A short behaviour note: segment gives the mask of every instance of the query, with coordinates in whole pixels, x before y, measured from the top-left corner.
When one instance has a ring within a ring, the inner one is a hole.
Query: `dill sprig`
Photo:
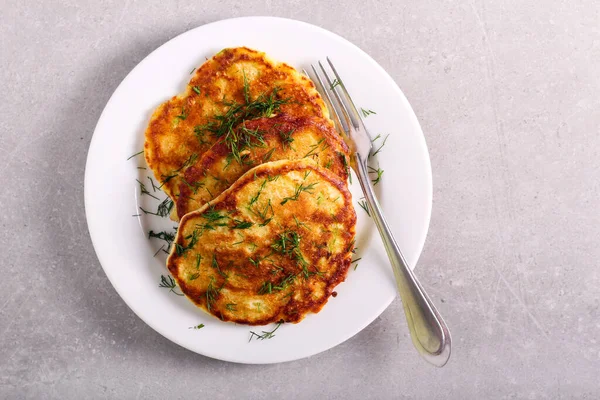
[[[169,275],[165,276],[161,274],[161,280],[158,287],[170,289],[169,290],[169,291],[179,296],[185,296],[182,294],[178,293],[174,290],[177,286],[173,278]]]
[[[160,191],[160,188],[154,183],[153,179],[149,176],[146,177],[149,179],[149,180],[151,184],[153,192],[157,192],[155,191],[158,190]]]
[[[198,154],[194,153],[193,152],[186,160],[181,167],[177,169],[172,171],[167,175],[162,175],[162,183],[159,187],[159,190],[165,184],[173,178],[179,175],[182,170],[186,169],[192,165],[195,164],[198,158]]]
[[[130,159],[139,155],[145,152],[143,151],[145,150],[143,150],[139,152],[134,154],[127,158],[127,160],[131,160]]]
[[[167,245],[167,249],[165,252],[169,253],[168,252],[175,238],[175,232],[171,232],[163,231],[157,233],[150,229],[148,238],[154,238],[165,241]]]
[[[247,229],[253,226],[255,224],[254,223],[247,221],[240,220],[236,219],[233,220],[234,224],[232,227],[232,229]]]
[[[201,94],[201,92],[198,86],[194,86],[193,85],[192,90],[199,95]]]
[[[250,206],[254,204],[258,199],[262,192],[267,182],[267,179],[265,179],[261,184],[258,191],[257,192],[250,200],[249,204]]]
[[[337,78],[333,80],[330,86],[330,90],[332,90],[337,86],[341,84],[341,83]]]
[[[273,154],[276,149],[275,148],[271,148],[267,153],[265,153],[262,159],[263,163],[264,163],[268,162],[271,158]]]
[[[264,281],[258,291],[258,294],[270,294],[274,291],[280,291],[284,290],[292,284],[296,278],[296,274],[290,274],[285,277],[278,283],[273,283],[270,281]]]
[[[338,151],[337,153],[341,160],[342,164],[342,165],[347,172],[349,183],[352,184],[352,178],[351,173],[350,166],[347,159],[346,155],[343,153]]]
[[[226,279],[228,278],[227,274],[224,273],[221,269],[216,257],[216,254],[213,253],[213,257],[211,262],[211,266],[223,277]]]
[[[283,323],[283,321],[276,324],[278,325],[271,331],[262,331],[262,334],[257,334],[256,332],[250,331],[251,336],[250,334],[249,343],[254,338],[257,340],[261,340],[270,339],[274,337],[275,337],[275,332]]]
[[[190,112],[187,112],[185,107],[182,107],[180,114],[175,117],[176,118],[180,120],[185,120],[187,117],[189,113]]]
[[[378,114],[374,111],[370,110],[371,109],[366,110],[362,108],[361,107],[361,111],[363,115],[365,118],[372,114]]]
[[[326,141],[325,143],[325,138],[321,138],[318,142],[314,144],[309,147],[309,152],[308,152],[302,157],[304,158],[317,155],[322,151],[326,150],[329,146],[329,145]],[[317,150],[321,144],[323,144],[322,148],[317,151]]]
[[[371,216],[366,199],[365,201],[363,197],[363,200],[359,200],[358,203],[361,208],[366,212],[369,217],[371,217]]]
[[[308,264],[301,251],[300,246],[301,236],[296,232],[292,230],[287,230],[279,234],[278,238],[271,244],[271,249],[277,253],[293,258],[302,269],[306,279],[309,275],[308,268]]]
[[[379,147],[370,155],[370,157],[374,157],[375,156],[380,152],[381,152],[383,147],[384,147],[389,136],[389,135],[390,134],[386,135],[383,141]],[[373,143],[380,138],[381,138],[381,135],[377,135],[375,139],[372,140]]]
[[[280,203],[280,205],[284,205],[289,201],[296,201],[298,200],[301,193],[305,192],[313,195],[313,191],[312,191],[317,184],[317,182],[313,182],[312,184],[306,185],[303,183],[298,184],[295,189],[294,195],[287,197],[284,198]]]
[[[253,100],[251,96],[249,83],[243,71],[243,84],[244,104],[240,104],[234,101],[230,102],[223,102],[228,108],[224,114],[217,115],[210,121],[204,125],[198,127],[197,134],[202,131],[208,131],[217,139],[222,139],[229,149],[234,158],[238,163],[243,164],[243,160],[240,154],[245,148],[265,145],[262,132],[248,129],[242,124],[245,120],[250,120],[262,117],[269,117],[274,113],[278,112],[281,106],[289,101],[289,98],[279,98],[278,94],[281,89],[276,87],[272,90],[270,94],[263,93],[259,95]],[[241,129],[233,129],[240,125]]]
[[[279,131],[279,135],[282,142],[284,148],[286,147],[290,148],[292,143],[294,142],[294,138],[292,136],[294,132],[294,129],[292,129],[288,131]]]
[[[170,200],[172,199],[168,197],[160,203],[157,208],[157,211],[155,212],[148,211],[141,207],[139,207],[141,211],[145,214],[149,214],[158,216],[163,218],[169,216],[173,208],[174,204],[173,200]]]
[[[379,183],[384,172],[385,171],[378,167],[377,169],[376,169],[368,165],[369,173],[373,174],[377,174],[376,178],[372,179],[373,186]]]
[[[206,296],[207,306],[207,310],[210,312],[213,304],[215,303],[222,289],[224,284],[220,287],[216,288],[214,284],[215,282],[215,278],[211,275],[209,283],[207,287]]]
[[[189,240],[188,244],[184,246],[178,243],[175,243],[175,250],[177,255],[180,256],[184,254],[185,252],[194,247],[197,242],[199,237],[198,232],[199,231],[195,230],[191,233],[193,234],[188,235],[183,239],[188,240]]]
[[[271,199],[268,199],[267,204],[262,209],[254,207],[248,206],[247,210],[254,215],[262,219],[263,222],[258,225],[261,227],[263,227],[270,223],[274,215],[274,211],[271,203]],[[271,216],[268,215],[271,214]]]
[[[147,195],[157,200],[161,200],[159,198],[155,196],[150,192],[148,191],[143,183],[137,179],[135,180],[140,184],[140,189],[141,195]]]

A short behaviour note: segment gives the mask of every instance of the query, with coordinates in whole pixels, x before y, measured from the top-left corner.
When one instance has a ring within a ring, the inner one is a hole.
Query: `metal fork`
[[[335,77],[333,81],[321,62],[318,63],[321,73],[311,64],[314,75],[313,81],[322,95],[334,119],[337,129],[344,132],[351,151],[351,165],[358,178],[372,217],[378,229],[390,260],[414,345],[424,359],[435,366],[442,367],[447,363],[451,353],[451,338],[449,330],[443,319],[408,265],[392,234],[373,191],[368,173],[367,164],[369,155],[372,150],[372,140],[343,82],[329,58],[326,59]],[[310,76],[305,70],[305,75]]]

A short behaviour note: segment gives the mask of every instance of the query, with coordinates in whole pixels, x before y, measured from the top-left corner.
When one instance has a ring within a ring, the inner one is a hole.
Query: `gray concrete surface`
[[[600,399],[600,205],[600,4],[595,0],[569,1],[518,1],[348,0],[318,5],[307,0],[238,2],[234,1],[2,1],[0,8],[0,136],[0,246],[0,399],[97,399],[280,398],[377,399]],[[233,365],[196,355],[166,340],[140,321],[117,296],[101,269],[88,236],[83,207],[83,172],[88,146],[96,122],[111,93],[130,70],[157,46],[192,27],[224,18],[244,15],[276,15],[308,21],[343,35],[367,51],[390,72],[410,100],[422,124],[430,149],[434,178],[434,204],[431,227],[418,272],[454,331],[454,355],[447,368],[435,369],[422,362],[412,349],[399,300],[362,333],[332,350],[302,361],[270,366]]]

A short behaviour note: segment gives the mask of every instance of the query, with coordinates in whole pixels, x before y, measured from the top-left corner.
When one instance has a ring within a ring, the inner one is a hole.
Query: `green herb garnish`
[[[148,211],[141,207],[139,207],[141,211],[145,214],[149,214],[158,216],[163,218],[169,216],[173,208],[174,204],[173,200],[172,200],[168,197],[160,203],[157,208],[157,211],[155,212]]]
[[[180,120],[185,120],[187,117],[189,113],[188,111],[187,113],[185,107],[182,107],[180,114],[175,117],[176,118]]]
[[[192,153],[186,160],[181,167],[175,170],[170,172],[168,175],[162,175],[162,179],[163,179],[162,183],[159,189],[165,184],[173,178],[179,175],[180,172],[185,169],[186,169],[197,162],[198,156],[196,153]]]
[[[127,158],[127,160],[131,160],[130,159],[139,155],[145,152],[143,151],[145,150],[143,150],[139,152],[135,154],[134,154],[131,156]]]
[[[271,331],[262,331],[262,334],[258,334],[252,331],[250,331],[251,336],[250,336],[249,341],[250,343],[253,338],[256,338],[256,340],[261,340],[270,339],[274,337],[275,337],[275,332],[283,323],[284,322],[279,322],[275,328]]]
[[[201,329],[204,327],[205,327],[205,325],[201,323],[200,325],[199,323],[199,325],[188,328],[188,329],[192,329],[196,330]]]
[[[372,180],[373,185],[375,185],[379,183],[383,174],[384,170],[383,171],[380,167],[376,169],[368,165],[369,173],[377,174],[377,177],[373,179]]]
[[[234,219],[234,224],[232,227],[232,229],[247,229],[253,226],[255,224],[251,222]]]
[[[158,287],[170,289],[168,290],[179,296],[185,296],[182,294],[178,293],[174,290],[177,286],[173,278],[169,275],[165,276],[161,274],[161,282],[160,282]]]
[[[358,203],[361,208],[366,212],[369,217],[371,217],[371,216],[366,200],[359,200]]]
[[[304,192],[311,194],[313,194],[313,191],[312,191],[317,184],[317,182],[315,182],[308,185],[303,184],[305,183],[300,183],[300,184],[296,186],[295,191],[293,196],[285,197],[280,203],[280,205],[284,205],[289,201],[297,201],[301,193]]]
[[[143,183],[137,179],[135,180],[139,183],[141,195],[147,195],[157,200],[159,200],[159,198],[155,196],[148,191]]]
[[[364,117],[366,117],[372,114],[377,114],[377,113],[369,109],[370,110],[366,110],[362,108],[361,107],[361,111]]]
[[[389,133],[384,139],[381,145],[373,153],[372,151],[371,157],[373,157],[377,155],[382,149],[386,143],[387,140],[389,136]],[[377,137],[371,142],[374,142],[381,137],[381,135],[377,135]]]

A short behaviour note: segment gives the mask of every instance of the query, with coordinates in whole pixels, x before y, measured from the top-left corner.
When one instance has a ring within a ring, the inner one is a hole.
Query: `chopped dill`
[[[192,329],[196,330],[201,329],[205,327],[205,325],[201,323],[202,324],[200,324],[196,326],[190,327],[187,329]]]
[[[211,266],[215,269],[216,269],[219,274],[226,279],[227,279],[228,276],[222,271],[217,260],[216,256],[217,255],[213,253],[213,257],[212,259]]]
[[[173,208],[174,204],[173,200],[172,200],[168,197],[160,203],[157,208],[157,211],[155,212],[148,211],[141,207],[139,207],[141,211],[145,214],[149,214],[158,216],[163,218],[169,216]]]
[[[152,186],[153,192],[156,192],[157,189],[160,190],[158,186],[157,187],[153,180],[150,176],[147,176],[148,180],[149,179]]]
[[[341,158],[341,161],[344,168],[346,169],[348,177],[350,184],[352,184],[352,179],[350,167],[347,159],[345,154],[341,152],[337,152],[339,157]]]
[[[254,223],[246,221],[238,220],[239,219],[234,219],[234,224],[232,227],[232,229],[247,229],[253,226],[255,224]]]
[[[272,292],[272,283],[269,281],[267,281],[262,284],[258,291],[258,294],[271,294]]]
[[[163,178],[162,184],[158,187],[159,189],[165,184],[173,178],[174,178],[179,175],[179,174],[182,170],[186,169],[192,165],[196,162],[198,158],[198,154],[194,153],[193,152],[186,160],[181,167],[173,171],[172,171],[167,175],[162,175],[162,180]]]
[[[376,178],[372,179],[373,186],[379,183],[384,172],[385,171],[378,167],[377,169],[376,169],[368,165],[369,173],[373,174],[377,174]]]
[[[382,143],[370,156],[373,157],[377,155],[382,149],[386,143],[387,140],[389,136],[389,135],[390,134],[386,135]],[[382,136],[378,135],[377,136],[372,142],[374,142]]]
[[[200,90],[198,86],[194,86],[193,85],[192,90],[199,95],[201,94]]]
[[[245,162],[240,154],[244,149],[258,146],[263,147],[265,144],[261,131],[247,129],[242,123],[247,120],[250,120],[262,117],[269,117],[274,113],[278,112],[281,106],[289,101],[289,98],[279,98],[278,94],[281,89],[277,87],[272,90],[270,94],[262,93],[253,100],[250,95],[250,91],[249,84],[244,74],[244,104],[223,101],[224,105],[228,106],[227,111],[223,114],[214,116],[212,121],[211,121],[198,129],[209,132],[217,139],[222,139],[235,160],[242,166]],[[239,129],[233,129],[239,126]]]
[[[167,245],[167,252],[169,251],[172,244],[175,238],[175,233],[173,232],[162,231],[157,233],[150,229],[148,238],[154,238],[165,241]]]
[[[173,292],[175,294],[179,296],[185,296],[183,295],[184,294],[178,293],[174,290],[177,286],[173,278],[169,275],[165,276],[161,274],[161,282],[159,283],[159,287],[169,289],[169,292]]]
[[[370,109],[366,110],[362,108],[361,107],[361,111],[362,113],[365,118],[372,114],[377,114],[377,113],[371,110]]]
[[[237,311],[237,304],[235,303],[228,303],[227,305],[226,303],[226,309],[229,311],[233,311],[231,312]]]
[[[135,180],[140,184],[140,189],[141,195],[147,195],[157,200],[161,200],[160,199],[152,194],[148,191],[143,183],[137,179]]]
[[[296,232],[291,230],[287,230],[279,234],[278,238],[271,244],[271,249],[277,253],[287,256],[296,260],[297,264],[303,269],[304,276],[308,278],[308,263],[301,252],[300,247],[301,236]]]
[[[185,237],[184,239],[189,241],[187,245],[183,246],[177,243],[175,243],[175,250],[177,255],[179,256],[183,255],[186,251],[194,247],[198,240],[198,232],[199,231],[195,230],[191,234]]]
[[[266,153],[265,154],[262,159],[263,163],[264,163],[268,162],[271,158],[275,149],[276,148],[272,148]]]
[[[187,117],[189,113],[188,111],[187,113],[185,107],[182,107],[180,114],[175,117],[176,118],[180,120],[185,120]]]
[[[256,332],[250,331],[251,336],[250,334],[249,342],[251,342],[254,337],[257,340],[261,340],[270,339],[274,337],[275,337],[275,332],[283,323],[284,322],[279,322],[275,328],[271,331],[262,331],[262,334],[257,334]]]
[[[330,86],[330,90],[332,90],[337,86],[341,84],[341,83],[337,78],[335,79],[334,79]]]
[[[290,148],[292,143],[294,142],[294,138],[292,136],[294,132],[294,129],[292,129],[288,131],[279,131],[279,135],[282,142],[284,148],[286,147]]]
[[[267,179],[265,179],[262,183],[256,195],[251,198],[249,204],[250,206],[254,204],[258,199],[267,182]]]
[[[134,154],[127,158],[127,160],[131,160],[130,159],[139,155],[145,152],[143,151],[145,150],[143,150],[139,152],[135,154]]]
[[[369,217],[371,217],[371,216],[366,200],[359,200],[358,203],[361,208],[366,212]]]
[[[304,155],[303,158],[305,158],[311,156],[318,155],[320,151],[322,151],[326,150],[329,146],[327,142],[325,142],[325,138],[322,138],[316,143],[310,146],[309,151],[309,152]],[[322,143],[324,144],[318,153],[317,150]]]
[[[300,183],[300,184],[296,186],[295,190],[294,195],[287,197],[284,198],[280,203],[280,205],[284,205],[289,201],[296,201],[298,200],[301,193],[304,192],[311,194],[313,194],[313,191],[312,191],[317,184],[317,182],[314,182],[308,185],[304,185],[304,183]]]
[[[216,279],[212,276],[211,275],[209,283],[207,287],[206,296],[207,305],[207,309],[210,313],[212,306],[215,302],[220,293],[220,292],[223,286],[221,286],[221,288],[215,288],[214,284],[215,280]]]

